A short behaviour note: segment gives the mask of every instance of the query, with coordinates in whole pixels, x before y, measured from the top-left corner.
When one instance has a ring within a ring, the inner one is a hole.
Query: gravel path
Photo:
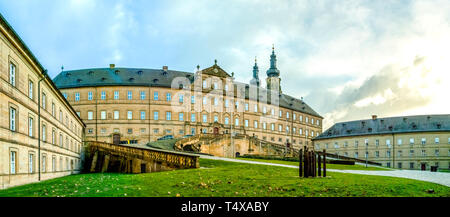
[[[355,174],[371,175],[386,176],[403,178],[407,178],[417,180],[430,182],[440,184],[445,186],[450,187],[450,173],[436,172],[423,171],[409,170],[403,170],[381,171],[354,170],[347,170],[327,169],[327,171],[334,172],[348,173]],[[263,162],[251,161],[236,159],[218,157],[210,156],[201,156],[201,158],[216,160],[220,160],[234,162],[235,162],[264,165],[277,166],[285,167],[290,168],[298,168],[298,166],[278,164],[272,163]]]

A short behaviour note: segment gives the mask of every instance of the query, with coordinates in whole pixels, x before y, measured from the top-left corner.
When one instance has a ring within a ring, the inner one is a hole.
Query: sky
[[[324,130],[338,122],[371,118],[371,114],[381,117],[429,114],[450,114],[450,4],[448,0],[402,1],[364,1],[258,0],[172,0],[168,1],[134,0],[0,0],[0,11],[32,51],[53,78],[60,72],[63,65],[65,70],[108,67],[112,62],[118,67],[137,67],[158,69],[167,66],[173,70],[194,72],[198,64],[202,69],[213,65],[216,58],[221,67],[229,73],[234,72],[237,81],[248,83],[252,76],[252,68],[256,56],[260,72],[259,76],[264,87],[273,43],[277,56],[283,93],[305,100],[314,110],[324,117]]]

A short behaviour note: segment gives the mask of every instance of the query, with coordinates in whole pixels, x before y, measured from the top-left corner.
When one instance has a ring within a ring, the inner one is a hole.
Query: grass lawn
[[[370,165],[366,168],[365,166],[356,164],[354,165],[331,164],[330,164],[327,164],[327,169],[331,169],[348,170],[379,170],[388,171],[392,169],[378,167],[370,166]],[[291,165],[298,166],[299,162],[280,160],[268,160],[264,159],[244,158],[239,158],[237,159],[243,160],[254,161],[270,163],[282,164],[287,165]]]
[[[59,178],[0,191],[0,197],[11,196],[47,196],[78,197],[82,196],[95,197],[135,197],[139,196],[150,197],[159,197],[192,196],[207,197],[211,196],[220,197],[226,196],[231,197],[242,196],[259,197],[263,196],[274,197],[300,197],[305,196],[309,197],[332,196],[342,197],[355,196],[369,197],[385,196],[389,197],[394,196],[420,197],[425,196],[450,196],[450,188],[441,185],[425,182],[407,179],[388,177],[335,173],[329,172],[327,178],[298,178],[298,169],[271,166],[247,164],[212,160],[200,159],[201,169],[180,170],[174,171],[133,175],[129,174],[83,174]],[[433,189],[435,193],[427,193],[427,189]]]

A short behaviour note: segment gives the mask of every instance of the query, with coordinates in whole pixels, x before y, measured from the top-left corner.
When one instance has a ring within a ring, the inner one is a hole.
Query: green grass
[[[0,197],[10,196],[53,197],[78,197],[82,196],[93,197],[136,197],[140,196],[163,197],[188,196],[209,197],[229,197],[242,196],[259,197],[263,196],[272,197],[318,197],[322,196],[351,197],[355,196],[359,197],[398,196],[406,197],[439,196],[450,197],[450,188],[441,185],[425,182],[407,179],[389,177],[336,173],[329,172],[327,178],[298,178],[298,169],[271,166],[247,164],[212,160],[200,159],[202,168],[198,169],[182,170],[134,175],[130,174],[86,174],[69,176],[13,188],[0,191]],[[427,189],[433,189],[435,193],[427,193]]]
[[[331,164],[330,164],[327,164],[327,169],[331,169],[348,170],[370,170],[387,171],[392,170],[386,168],[370,166],[370,165],[366,168],[365,166],[356,164],[354,165]],[[280,160],[268,160],[264,159],[246,158],[239,158],[237,159],[244,160],[253,161],[271,163],[289,165],[299,166],[299,162]]]

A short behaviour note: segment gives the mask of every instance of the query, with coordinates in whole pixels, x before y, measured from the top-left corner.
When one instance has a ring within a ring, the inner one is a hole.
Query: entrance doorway
[[[118,145],[120,144],[120,134],[113,134],[113,144]]]
[[[421,163],[421,170],[424,171],[426,170],[426,164],[425,163]]]
[[[214,129],[214,135],[218,135],[219,133],[219,129],[220,128],[216,127]]]

